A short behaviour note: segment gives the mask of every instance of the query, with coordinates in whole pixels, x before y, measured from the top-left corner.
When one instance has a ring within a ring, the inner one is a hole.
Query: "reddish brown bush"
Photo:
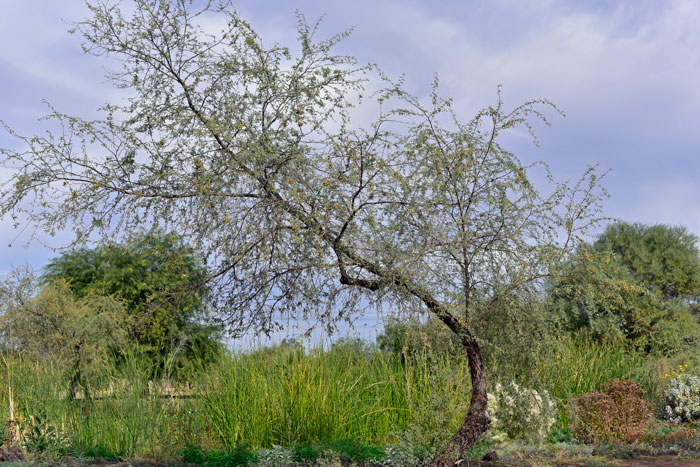
[[[644,399],[646,392],[635,382],[628,380],[611,380],[603,386],[603,391],[586,394],[570,400],[567,408],[571,421],[571,428],[574,435],[578,440],[585,442],[593,442],[632,441],[645,432],[651,420],[651,405]]]

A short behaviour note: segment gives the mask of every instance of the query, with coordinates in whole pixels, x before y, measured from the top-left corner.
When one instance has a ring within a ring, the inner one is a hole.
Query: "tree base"
[[[474,410],[474,401],[472,401],[472,406],[462,425],[455,434],[432,462],[430,467],[452,467],[462,461],[469,450],[483,434],[487,432],[490,427],[491,421],[487,414],[478,410]]]

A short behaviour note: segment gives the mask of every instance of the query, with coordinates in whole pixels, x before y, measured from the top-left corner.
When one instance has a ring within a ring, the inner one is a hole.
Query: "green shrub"
[[[140,232],[133,235],[121,243],[111,243],[91,249],[86,248],[68,251],[53,259],[45,267],[41,278],[45,286],[68,282],[70,292],[77,300],[93,296],[113,298],[122,303],[125,311],[118,324],[128,335],[131,346],[137,346],[152,363],[152,377],[163,375],[183,380],[200,367],[206,367],[219,359],[224,351],[220,339],[220,328],[212,324],[202,324],[203,320],[209,322],[207,302],[210,291],[201,285],[206,282],[208,271],[193,249],[174,233],[156,232],[152,233]]]
[[[676,423],[691,422],[696,422],[700,421],[700,377],[685,372],[685,365],[679,365],[677,374],[675,371],[665,376],[668,384],[664,391],[664,417],[669,420]]]
[[[107,460],[116,460],[119,455],[116,454],[108,448],[101,444],[97,444],[93,446],[88,446],[84,448],[83,453],[86,457],[91,458],[97,458]]]
[[[255,453],[251,451],[245,446],[238,446],[231,451],[211,451],[204,465],[214,467],[244,467],[258,462],[258,458]]]
[[[401,466],[402,467],[417,467],[423,465],[422,458],[417,455],[415,447],[405,444],[392,445],[385,447],[384,452],[385,452],[385,456],[381,463],[382,466],[391,467]]]
[[[497,443],[509,439],[526,439],[538,443],[542,441],[556,421],[557,407],[555,400],[551,397],[547,391],[538,392],[532,389],[522,388],[512,381],[509,385],[496,384],[493,393],[489,394],[487,409],[492,419],[491,432],[491,439]]]
[[[295,465],[295,457],[292,450],[281,447],[275,447],[271,449],[261,449],[257,451],[258,463],[259,467],[283,467]]]
[[[182,451],[183,460],[187,464],[202,465],[206,461],[207,454],[202,447],[189,445],[185,447]]]
[[[313,460],[318,457],[318,453],[316,449],[312,446],[307,444],[308,445],[302,445],[296,446],[293,450],[292,460],[296,462],[303,462]]]
[[[27,452],[44,455],[51,457],[57,456],[65,452],[67,443],[62,434],[55,426],[47,421],[46,411],[42,409],[37,411],[36,415],[30,416],[28,426],[24,429],[23,444]]]
[[[30,274],[19,271],[0,284],[0,324],[2,345],[30,359],[51,364],[57,360],[61,361],[67,374],[70,398],[79,392],[90,397],[88,381],[104,375],[112,348],[123,347],[126,336],[118,324],[124,315],[124,305],[110,297],[88,296],[78,299],[71,294],[69,284],[60,278],[53,284],[42,289],[27,285],[26,290],[16,292],[24,296],[16,297],[10,288],[13,282],[33,282]]]
[[[604,385],[603,392],[595,392],[583,395],[569,401],[568,410],[571,422],[572,431],[577,440],[584,442],[595,442],[632,441],[642,434],[647,428],[651,420],[651,406],[644,398],[646,392],[635,382],[628,380],[612,380]]]
[[[244,467],[249,465],[258,463],[259,459],[256,453],[241,445],[231,451],[217,450],[208,451],[196,446],[188,446],[182,451],[183,459],[187,464],[209,467]]]
[[[648,353],[671,356],[688,347],[700,334],[700,326],[694,317],[692,305],[700,293],[700,259],[697,246],[698,238],[682,228],[661,225],[649,226],[638,224],[617,223],[609,226],[593,244],[585,244],[561,266],[550,283],[549,310],[562,326],[571,331],[585,329],[598,338],[612,338],[623,336],[638,349]]]
[[[380,446],[364,444],[361,440],[354,438],[343,438],[333,441],[325,446],[326,450],[335,452],[341,454],[341,456],[349,460],[362,462],[370,460],[375,461],[381,461],[385,456],[384,448]]]

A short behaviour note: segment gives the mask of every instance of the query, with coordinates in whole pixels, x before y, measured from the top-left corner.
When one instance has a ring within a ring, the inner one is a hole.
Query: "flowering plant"
[[[677,369],[667,374],[662,378],[667,380],[668,384],[664,392],[665,403],[664,406],[664,417],[669,420],[676,423],[700,421],[700,377],[686,373],[686,369],[687,365],[679,365]]]
[[[487,410],[492,420],[490,435],[493,442],[502,442],[508,439],[526,439],[538,443],[542,441],[556,421],[557,407],[555,400],[551,397],[547,391],[538,392],[532,389],[522,388],[514,382],[507,385],[496,384],[493,392],[488,394]]]

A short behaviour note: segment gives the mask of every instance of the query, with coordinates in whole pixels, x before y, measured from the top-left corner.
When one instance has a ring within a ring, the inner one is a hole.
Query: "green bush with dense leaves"
[[[619,222],[611,225],[599,236],[593,246],[598,251],[611,251],[628,270],[637,282],[641,283],[665,299],[680,299],[692,301],[700,297],[700,251],[697,245],[699,238],[682,226],[632,224],[624,222]]]
[[[90,296],[112,297],[123,303],[126,312],[122,324],[130,339],[153,363],[154,372],[182,378],[189,361],[197,360],[199,365],[206,365],[218,358],[222,349],[219,343],[219,328],[201,323],[206,317],[207,288],[203,286],[208,276],[206,269],[197,258],[192,249],[184,245],[177,235],[157,232],[153,234],[137,234],[121,243],[113,243],[90,249],[86,248],[66,252],[49,262],[41,274],[44,284],[54,284],[60,281],[67,281],[74,296],[78,299]]]
[[[643,351],[664,355],[676,354],[700,338],[700,329],[692,305],[700,292],[700,260],[696,244],[699,239],[682,228],[659,225],[649,227],[639,224],[616,223],[608,227],[593,244],[583,244],[575,255],[556,272],[556,279],[551,282],[549,309],[566,331],[588,330],[592,335],[609,338],[623,336]]]

